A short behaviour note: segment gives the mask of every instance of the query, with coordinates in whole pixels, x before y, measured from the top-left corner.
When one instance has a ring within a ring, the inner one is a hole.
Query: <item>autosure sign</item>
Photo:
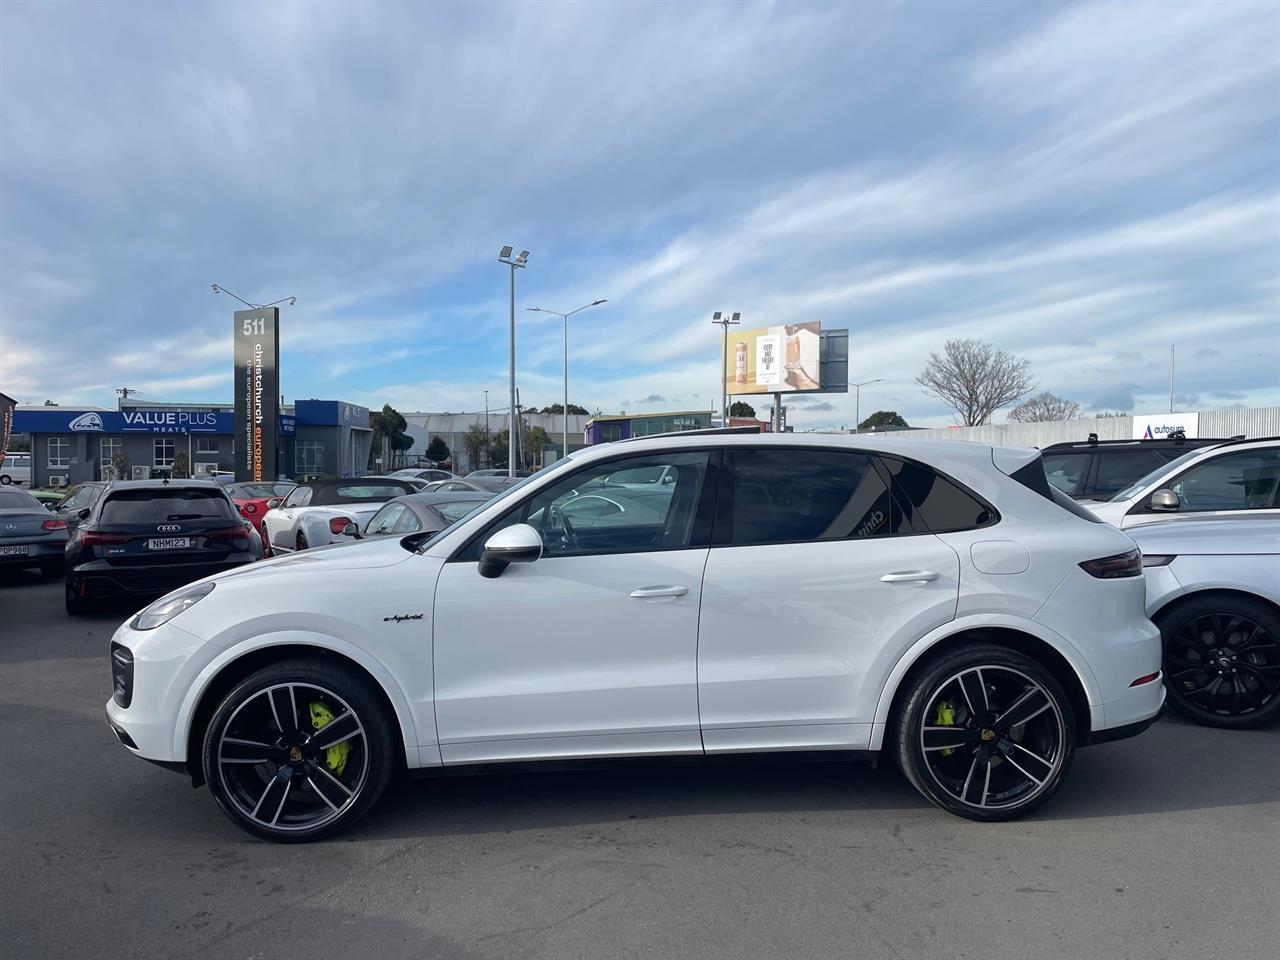
[[[277,454],[279,413],[279,309],[271,307],[234,312],[235,459],[235,475],[237,482],[274,480],[278,470]]]
[[[1132,439],[1162,439],[1180,431],[1189,439],[1198,438],[1198,413],[1175,413],[1155,415],[1134,415]]]
[[[726,367],[727,392],[731,395],[815,391],[820,389],[820,323],[809,322],[735,332],[731,332]]]

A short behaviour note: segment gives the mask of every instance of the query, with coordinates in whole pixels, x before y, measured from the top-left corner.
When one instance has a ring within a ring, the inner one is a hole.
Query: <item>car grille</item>
[[[122,708],[126,708],[130,705],[132,696],[134,675],[134,661],[132,653],[122,645],[113,642],[110,652],[113,692],[113,698],[116,704]]]

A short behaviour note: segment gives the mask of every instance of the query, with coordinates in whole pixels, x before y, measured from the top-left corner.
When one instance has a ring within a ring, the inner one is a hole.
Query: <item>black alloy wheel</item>
[[[1059,788],[1073,758],[1075,738],[1074,718],[1065,693],[1051,674],[1031,658],[1008,648],[988,646],[965,649],[944,657],[916,676],[904,707],[898,715],[898,750],[900,763],[909,780],[931,801],[955,814],[974,820],[990,821],[1014,819],[1039,807]]]
[[[1158,618],[1164,642],[1164,679],[1170,705],[1186,718],[1202,724],[1227,728],[1248,728],[1263,725],[1280,716],[1280,615],[1260,600],[1238,596],[1206,596],[1183,603]]]
[[[217,803],[233,822],[256,837],[282,842],[313,840],[351,825],[374,804],[386,786],[394,765],[391,730],[378,696],[365,679],[345,667],[323,661],[286,661],[257,671],[226,696],[205,733],[203,759],[205,776]]]

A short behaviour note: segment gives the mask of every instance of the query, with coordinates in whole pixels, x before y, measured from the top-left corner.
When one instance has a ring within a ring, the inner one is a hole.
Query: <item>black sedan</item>
[[[0,490],[0,567],[38,567],[45,576],[54,576],[62,572],[64,550],[68,539],[68,529],[66,521],[53,515],[37,500],[24,490],[12,487]]]
[[[415,533],[436,533],[468,514],[491,498],[491,494],[458,492],[454,493],[421,493],[402,496],[388,502],[369,520],[359,537],[406,536]]]
[[[65,592],[67,612],[74,614],[87,613],[97,600],[114,596],[161,594],[199,579],[261,558],[261,540],[248,522],[239,515],[222,485],[206,480],[112,482],[91,507],[85,509],[65,552]]]

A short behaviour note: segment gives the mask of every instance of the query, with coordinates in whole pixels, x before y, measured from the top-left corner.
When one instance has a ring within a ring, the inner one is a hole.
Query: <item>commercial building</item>
[[[30,437],[33,487],[58,486],[114,477],[141,478],[170,476],[181,452],[194,476],[234,470],[234,404],[178,404],[122,401],[116,410],[98,407],[19,406],[14,413],[13,430]],[[279,417],[279,476],[323,475],[348,476],[364,474],[372,441],[368,408],[335,400],[299,400]]]
[[[711,428],[713,413],[707,410],[636,415],[600,416],[591,419],[585,424],[586,444],[595,444],[651,435]]]
[[[483,446],[468,450],[468,436],[474,429],[494,438],[509,427],[509,413],[495,411],[487,413],[481,411],[472,413],[424,412],[401,412],[407,423],[406,433],[414,439],[414,443],[407,453],[407,459],[412,462],[424,457],[431,442],[437,437],[443,440],[450,452],[454,472],[464,474],[472,470],[506,465],[506,453],[492,462],[485,457]],[[530,462],[539,467],[563,457],[563,434],[566,424],[564,415],[526,412],[521,415],[525,437],[536,428],[541,428],[547,438],[540,449],[531,452]],[[570,414],[568,418],[569,453],[586,445],[584,432],[590,417]]]

